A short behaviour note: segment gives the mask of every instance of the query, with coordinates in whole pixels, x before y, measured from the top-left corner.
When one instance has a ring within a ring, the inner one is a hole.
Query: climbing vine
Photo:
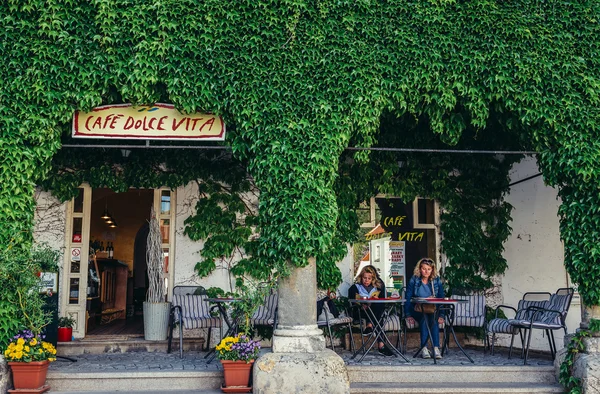
[[[230,129],[227,142],[236,160],[242,161],[260,192],[256,225],[259,230],[252,252],[255,263],[266,267],[302,266],[312,257],[339,256],[352,211],[344,205],[358,194],[339,178],[342,151],[350,144],[362,146],[384,145],[387,137],[380,133],[385,114],[393,113],[400,119],[414,119],[443,144],[467,144],[471,136],[494,146],[494,134],[515,138],[515,143],[540,152],[539,160],[546,182],[561,189],[561,234],[565,243],[565,264],[587,305],[600,304],[600,292],[592,285],[600,280],[598,233],[600,139],[598,135],[600,114],[599,3],[582,1],[547,2],[534,0],[499,2],[494,0],[358,1],[305,0],[224,2],[213,0],[198,2],[175,0],[132,2],[125,0],[10,0],[0,3],[1,39],[0,71],[0,171],[0,249],[17,235],[25,250],[31,241],[34,182],[47,174],[51,159],[60,148],[62,127],[69,124],[74,111],[114,102],[147,104],[167,100],[183,112],[206,111],[222,115]],[[408,155],[406,160],[419,169],[400,186],[381,180],[381,188],[408,197],[422,193],[414,178],[427,185],[430,197],[454,187],[457,196],[445,196],[445,233],[470,231],[485,244],[500,243],[509,230],[505,218],[510,208],[501,200],[509,162],[494,158],[471,158],[470,168],[459,159]],[[490,273],[501,270],[504,263],[498,256],[498,244],[482,251],[469,250],[465,269],[447,273],[460,278],[480,269],[474,259],[488,261]],[[134,178],[118,184],[108,176],[111,168],[95,165],[91,154],[89,171],[108,178],[102,184],[110,188],[143,183]],[[193,177],[160,171],[143,175],[180,185]],[[442,173],[451,165],[435,166],[442,160],[456,160],[456,171],[445,181]],[[398,181],[404,170],[392,169],[387,159],[382,174]],[[378,162],[376,155],[360,152],[352,156],[359,163]],[[53,182],[65,194],[77,176],[65,172],[66,183]],[[398,145],[411,146],[400,127],[394,132]],[[495,173],[499,178],[487,194],[483,188]],[[448,242],[442,246],[456,258],[462,254]],[[464,214],[474,216],[462,228],[458,218]],[[468,171],[478,163],[492,172]],[[472,187],[480,197],[468,197]],[[185,161],[184,155],[171,161]]]

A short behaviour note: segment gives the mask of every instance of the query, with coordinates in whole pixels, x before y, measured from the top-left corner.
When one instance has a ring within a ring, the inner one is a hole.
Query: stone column
[[[292,392],[297,393],[349,393],[349,380],[344,360],[334,352],[325,348],[325,341],[322,330],[316,326],[316,267],[315,258],[310,258],[308,266],[301,268],[292,268],[290,276],[279,283],[278,324],[274,331],[272,353],[267,353],[256,361],[253,371],[254,393],[264,394]]]

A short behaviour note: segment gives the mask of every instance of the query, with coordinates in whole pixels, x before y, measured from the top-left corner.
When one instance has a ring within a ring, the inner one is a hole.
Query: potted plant
[[[224,337],[216,348],[217,355],[223,367],[224,375],[224,386],[220,389],[224,392],[251,392],[252,388],[249,383],[253,364],[259,353],[260,349],[260,343],[254,340],[248,335],[241,333],[234,337]],[[248,391],[243,391],[244,387]]]
[[[56,349],[51,343],[43,341],[43,336],[35,334],[28,330],[24,330],[15,336],[5,349],[4,355],[12,371],[13,377],[13,385],[16,390],[36,390],[40,392],[47,390],[45,386],[46,376],[49,363],[56,360]]]
[[[151,208],[151,212],[149,224],[149,232],[147,240],[146,259],[149,284],[146,301],[143,304],[144,328],[144,335],[146,340],[166,340],[167,338],[170,307],[170,302],[165,302],[166,296],[164,277],[164,259],[162,245],[162,239],[159,225],[153,208]]]
[[[58,319],[58,342],[68,342],[72,340],[72,331],[75,321],[72,317],[63,316]]]

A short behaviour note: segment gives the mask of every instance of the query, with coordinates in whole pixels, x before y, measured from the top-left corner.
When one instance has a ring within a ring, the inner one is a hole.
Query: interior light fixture
[[[101,217],[101,218],[105,220],[109,219],[110,217],[110,215],[107,208],[107,204],[106,203],[104,212]]]
[[[116,222],[112,221],[109,225],[110,228],[116,228],[117,226]]]
[[[107,219],[104,221],[108,224],[110,224],[114,223],[114,219],[113,218],[109,216],[108,219]]]

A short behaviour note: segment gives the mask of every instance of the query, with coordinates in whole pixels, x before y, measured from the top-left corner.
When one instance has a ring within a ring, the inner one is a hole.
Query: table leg
[[[474,360],[468,355],[464,349],[460,344],[458,340],[453,326],[455,314],[454,312],[455,310],[454,305],[449,305],[448,308],[443,308],[448,311],[448,315],[445,317],[446,325],[444,335],[444,347],[442,350],[442,354],[444,354],[444,349],[448,351],[449,350],[449,346],[450,336],[447,334],[448,330],[452,335],[456,344],[461,351],[470,361],[470,362],[474,363]]]
[[[227,315],[227,310],[223,304],[219,303],[217,305],[221,316],[228,328],[224,336],[224,337],[231,336],[236,335],[238,326],[237,319],[233,319],[230,321]],[[207,359],[207,364],[211,362],[216,356],[216,344],[215,347],[210,350],[205,356],[204,358]],[[222,336],[219,341],[222,340],[223,336]],[[207,339],[210,341],[210,338]]]
[[[429,319],[427,318],[426,314],[423,313],[426,327],[427,327],[428,335],[428,339],[431,344],[433,350],[434,345],[431,330],[429,323]],[[418,354],[422,351],[422,349],[426,347],[426,343],[425,345],[419,348],[417,352],[413,355],[413,358],[416,358]],[[434,353],[432,357],[435,365],[436,363],[437,365],[437,361]],[[434,324],[436,324],[436,313],[433,314],[434,318]]]

